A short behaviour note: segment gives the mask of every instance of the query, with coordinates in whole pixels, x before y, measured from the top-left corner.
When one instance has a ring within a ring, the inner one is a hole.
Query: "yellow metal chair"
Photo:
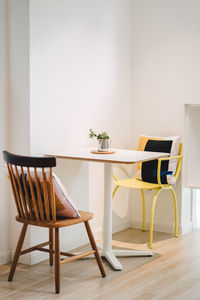
[[[136,177],[126,179],[118,180],[116,176],[113,173],[114,182],[116,186],[113,191],[113,199],[117,190],[120,186],[123,187],[135,189],[140,189],[142,197],[143,207],[143,224],[142,229],[145,230],[145,203],[144,190],[155,190],[156,192],[154,196],[151,211],[150,232],[149,244],[149,248],[152,248],[153,234],[153,224],[155,207],[157,198],[161,190],[167,190],[165,189],[171,190],[173,197],[174,201],[175,219],[175,236],[178,237],[178,227],[177,206],[176,196],[173,185],[168,184],[162,184],[160,178],[161,166],[161,162],[165,160],[178,159],[178,161],[175,176],[175,183],[177,180],[181,169],[182,159],[182,143],[180,143],[179,150],[179,154],[176,156],[172,157],[160,158],[158,159],[157,174],[157,184],[145,182],[141,180],[134,178]]]

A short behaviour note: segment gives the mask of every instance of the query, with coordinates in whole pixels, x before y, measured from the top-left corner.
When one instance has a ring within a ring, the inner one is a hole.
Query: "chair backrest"
[[[19,217],[23,220],[30,219],[37,222],[56,222],[56,215],[55,196],[54,192],[53,183],[52,167],[56,167],[56,161],[55,157],[36,157],[22,156],[13,154],[3,150],[3,157],[7,164],[8,171],[12,189],[18,214]]]
[[[178,159],[178,161],[175,176],[174,174],[175,178],[175,180],[176,182],[178,178],[180,173],[182,162],[182,157],[183,159],[182,154],[182,143],[181,141],[179,147],[179,151],[178,155],[181,155],[181,158]]]

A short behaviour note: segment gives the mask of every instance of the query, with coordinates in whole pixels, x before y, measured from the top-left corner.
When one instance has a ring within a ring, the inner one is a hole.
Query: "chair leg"
[[[59,228],[55,228],[55,289],[56,293],[60,293],[60,253],[59,236]]]
[[[176,195],[174,189],[171,187],[170,189],[172,193],[174,201],[174,205],[175,217],[175,237],[178,237],[178,223],[177,208],[177,204]]]
[[[27,229],[28,225],[27,224],[23,224],[23,225],[20,235],[15,252],[13,260],[10,271],[8,279],[8,281],[12,281],[16,268],[20,254],[23,244]]]
[[[112,196],[113,200],[115,195],[115,194],[118,188],[119,188],[119,184],[118,186],[117,184],[113,191]]]
[[[141,191],[143,206],[143,223],[142,230],[145,231],[145,202],[144,193],[143,189],[140,189]]]
[[[98,248],[97,248],[95,240],[93,236],[92,231],[91,229],[88,221],[85,221],[84,223],[86,228],[89,239],[93,250],[95,250],[95,257],[101,273],[102,277],[106,277],[105,271],[103,266],[101,258],[99,254]]]
[[[53,234],[53,229],[51,228],[49,228],[49,240],[50,244],[49,247],[50,251],[51,251],[52,251],[52,252],[50,252],[49,256],[49,264],[52,265],[53,265]]]
[[[153,249],[152,248],[153,232],[153,224],[154,214],[155,206],[158,194],[159,194],[160,190],[160,189],[158,190],[157,191],[154,196],[152,205],[151,214],[150,230],[149,246],[149,248]]]

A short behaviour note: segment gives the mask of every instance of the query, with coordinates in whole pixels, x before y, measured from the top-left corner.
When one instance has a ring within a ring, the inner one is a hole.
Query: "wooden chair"
[[[55,289],[56,293],[60,293],[60,265],[89,255],[94,254],[101,273],[102,277],[106,276],[104,269],[95,241],[88,221],[93,218],[93,214],[89,212],[79,211],[80,215],[80,218],[70,219],[56,218],[56,214],[55,197],[53,184],[52,167],[56,167],[56,159],[53,157],[32,157],[15,155],[3,150],[4,161],[6,161],[13,194],[18,214],[16,217],[16,221],[23,223],[23,225],[16,249],[10,271],[8,281],[12,281],[20,254],[21,255],[37,250],[49,253],[49,261],[50,265],[53,265],[53,256],[54,254],[55,268]],[[92,248],[93,250],[79,254],[73,254],[64,252],[60,252],[59,239],[59,228],[70,226],[79,223],[84,223]],[[49,241],[45,242],[22,251],[23,244],[28,225],[32,225],[36,226],[49,228]],[[50,193],[47,186],[46,169],[48,167],[50,181]],[[38,169],[42,174],[42,185],[39,184]],[[60,255],[67,256],[66,260],[60,260]],[[55,246],[53,235],[55,231]],[[43,248],[49,244],[49,249]]]

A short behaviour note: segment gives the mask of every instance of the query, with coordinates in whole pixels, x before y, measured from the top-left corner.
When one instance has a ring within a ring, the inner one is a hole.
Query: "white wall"
[[[30,125],[29,86],[29,2],[26,0],[9,0],[9,49],[9,129],[9,147],[14,152],[18,152],[22,154],[30,154]]]
[[[132,71],[133,69],[133,97],[132,108],[133,114],[132,125],[134,141],[139,134],[144,133],[151,135],[159,135],[163,136],[174,135],[180,135],[184,138],[184,103],[200,103],[200,87],[199,83],[200,77],[200,20],[199,16],[200,8],[200,2],[197,0],[170,0],[166,1],[154,0],[150,1],[146,0],[133,0],[133,40],[134,46]],[[191,227],[190,194],[187,190],[183,190],[180,181],[176,189],[178,198],[179,218],[179,222],[183,231],[187,230]],[[155,215],[155,220],[161,230],[169,228],[172,218],[169,217],[170,212],[173,216],[173,211],[172,200],[169,208],[168,192],[164,195],[160,195],[160,200],[156,209],[158,213]],[[133,203],[133,213],[132,218],[137,222],[142,219],[137,215],[139,207],[139,201],[135,199]],[[149,208],[152,201],[148,201]],[[146,218],[149,222],[149,213]],[[148,199],[152,197],[149,192]]]
[[[130,110],[131,84],[131,59],[132,1],[128,0],[95,1],[87,0],[66,1],[30,0],[30,97],[31,125],[30,129],[31,143],[31,153],[35,155],[63,149],[89,145],[88,134],[90,129],[108,131],[112,139],[112,146],[128,148],[131,144],[131,137],[130,122],[132,115]],[[89,209],[95,212],[95,220],[92,225],[98,237],[101,233],[103,206],[103,167],[99,164],[90,165],[86,163],[58,160],[56,171],[68,189],[78,207],[84,209]],[[120,200],[118,205],[115,201],[114,221],[115,229],[129,225],[128,204],[127,196],[123,208]],[[81,236],[74,235],[70,235],[73,244],[80,240]]]
[[[60,149],[88,145],[88,131],[91,127],[96,130],[107,130],[112,138],[112,147],[135,148],[138,135],[142,133],[153,135],[167,135],[180,134],[184,139],[184,103],[200,103],[200,89],[199,85],[200,73],[200,21],[199,17],[200,5],[199,0],[170,0],[166,1],[154,0],[83,0],[16,0],[0,0],[0,96],[1,100],[0,121],[0,148],[9,148],[12,152],[39,154]],[[92,224],[96,236],[100,236],[103,213],[103,165],[59,160],[56,171],[69,190],[78,207],[95,211],[95,219]],[[129,225],[130,217],[133,225],[141,225],[141,202],[139,193],[120,189],[113,203],[113,230],[120,230]],[[190,190],[183,188],[180,180],[177,187],[180,229],[185,232],[191,229]],[[160,196],[156,210],[155,222],[158,230],[171,231],[173,206],[170,204],[167,191]],[[15,211],[12,198],[11,206],[12,216],[11,235],[0,233],[0,263],[9,260],[9,248],[14,248],[19,229],[13,219]],[[8,213],[10,197],[7,191],[7,182],[0,181],[1,204],[0,215],[0,225],[8,229],[9,221]],[[79,226],[77,237],[74,233],[76,229],[72,229],[68,235],[63,232],[64,244],[68,248],[68,243],[73,247],[86,241]],[[45,236],[47,232],[43,233],[33,228],[28,234],[26,245],[33,244]],[[122,178],[124,172],[131,176],[132,168],[116,168],[116,173]],[[147,208],[151,207],[152,192],[148,192]],[[27,262],[35,262],[39,259],[35,256],[27,258]],[[131,201],[131,217],[129,207],[129,197]],[[147,213],[147,223],[149,220],[149,213]]]
[[[90,126],[97,130],[104,129],[109,131],[115,146],[130,145],[129,131],[125,134],[124,128],[129,128],[130,114],[130,67],[131,55],[130,51],[131,45],[131,1],[101,1],[77,1],[59,1],[59,6],[57,1],[30,1],[30,28],[31,78],[31,150],[39,153],[66,147],[73,147],[85,145],[88,141],[88,133]],[[51,137],[45,133],[51,131]],[[44,116],[42,120],[38,120],[40,116]]]
[[[8,28],[7,15],[8,11],[7,7],[6,0],[0,0],[0,147],[1,151],[7,148],[8,142],[8,109],[7,105],[8,101],[8,38]],[[4,230],[0,230],[0,264],[6,263],[10,258],[10,229],[9,204],[7,179],[5,175],[5,169],[2,164],[3,164],[2,152],[0,153],[0,178],[1,176],[0,185],[0,228]]]
[[[8,14],[9,28],[9,71],[9,82],[8,84],[9,88],[8,115],[9,113],[8,122],[8,129],[9,135],[8,146],[8,150],[14,153],[25,154],[30,154],[30,123],[29,100],[29,1],[25,0],[8,0],[8,8],[9,16]],[[13,198],[11,195],[11,214],[11,224],[10,243],[12,254],[15,249],[21,227],[21,224],[16,222],[14,218],[16,214],[16,210]],[[30,245],[30,239],[29,230],[28,230],[25,241],[25,245]],[[28,255],[23,257],[23,262],[30,262],[30,256]]]
[[[17,1],[13,0],[1,0],[0,3],[0,145],[1,151],[6,150],[18,153],[29,154],[29,139],[29,77],[29,6],[27,0],[21,0]],[[6,175],[6,169],[1,155],[0,162],[1,162],[0,171],[1,178],[0,185],[0,194],[1,198],[0,205],[0,227],[4,229],[0,233],[0,264],[10,261],[10,253],[14,253],[21,225],[17,224],[15,220],[16,211],[14,201],[10,191],[11,190]],[[29,244],[29,233],[27,236],[26,243]]]

